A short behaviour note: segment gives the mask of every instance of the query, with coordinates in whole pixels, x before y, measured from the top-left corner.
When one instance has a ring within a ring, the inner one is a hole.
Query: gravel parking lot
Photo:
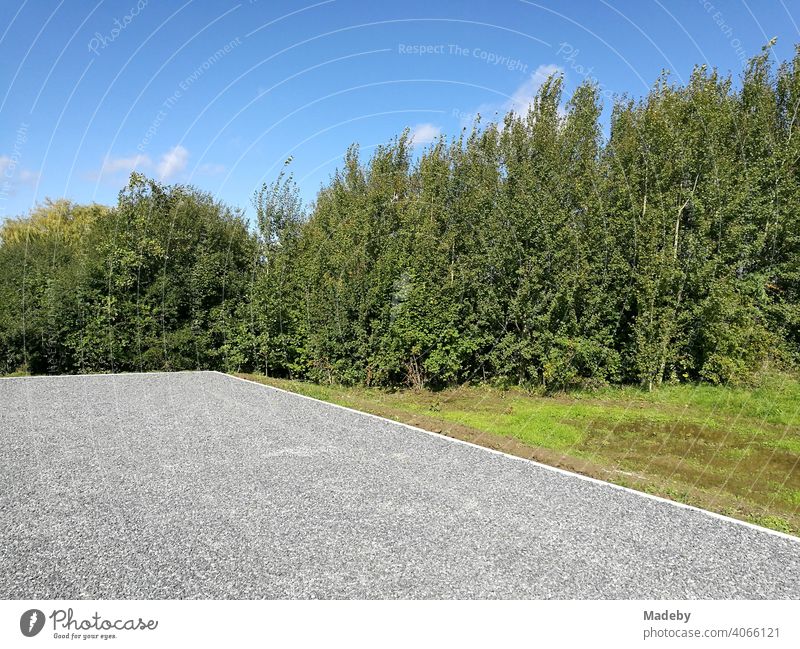
[[[800,541],[358,413],[213,372],[1,379],[0,389],[0,599],[77,598],[800,598]]]

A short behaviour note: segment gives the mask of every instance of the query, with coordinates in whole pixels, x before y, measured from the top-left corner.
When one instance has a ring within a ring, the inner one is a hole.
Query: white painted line
[[[243,382],[310,400],[364,416],[370,417],[442,439],[461,444],[506,457],[513,460],[530,463],[538,467],[570,477],[608,487],[677,507],[701,513],[711,517],[795,542],[800,544],[800,538],[784,533],[720,514],[619,485],[548,465],[469,442],[430,431],[408,424],[319,399],[287,390],[222,372],[212,371],[214,373]]]

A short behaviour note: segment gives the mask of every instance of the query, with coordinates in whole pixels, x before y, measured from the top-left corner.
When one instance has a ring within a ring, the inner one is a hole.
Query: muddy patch
[[[794,518],[798,517],[797,505],[784,495],[800,488],[800,456],[787,450],[769,445],[774,436],[757,434],[749,436],[723,428],[678,421],[674,422],[628,421],[619,423],[596,421],[588,427],[580,451],[601,455],[615,466],[675,480],[685,485],[688,490],[718,493],[718,498],[742,498],[770,510],[777,510]]]

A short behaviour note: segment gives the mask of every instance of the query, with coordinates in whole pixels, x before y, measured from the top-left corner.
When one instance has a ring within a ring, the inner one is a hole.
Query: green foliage
[[[6,372],[25,365],[32,373],[178,369],[238,366],[225,355],[236,308],[246,294],[248,271],[252,263],[254,242],[243,219],[205,194],[182,187],[168,188],[134,174],[114,209],[75,206],[65,202],[47,204],[27,218],[3,225],[0,253],[0,348]]]
[[[255,192],[252,228],[235,212],[190,187],[166,187],[134,174],[113,209],[60,202],[45,204],[26,217],[5,222],[0,231],[0,369],[54,372],[205,368],[240,369],[328,383],[441,387],[476,380],[557,390],[625,383],[650,388],[674,382],[748,383],[766,368],[796,366],[800,358],[800,159],[800,120],[800,56],[774,69],[766,50],[752,60],[738,85],[703,66],[683,85],[673,84],[665,73],[641,101],[621,100],[613,108],[608,138],[601,133],[599,90],[585,83],[565,102],[560,77],[544,83],[526,115],[508,114],[501,125],[479,123],[453,140],[441,139],[415,154],[406,132],[362,161],[355,146],[307,213],[287,171]]]

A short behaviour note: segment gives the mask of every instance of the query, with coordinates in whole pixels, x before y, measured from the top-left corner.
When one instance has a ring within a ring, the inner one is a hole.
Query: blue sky
[[[775,58],[790,58],[800,37],[800,3],[795,0],[576,0],[569,2],[414,0],[394,3],[362,0],[176,0],[3,0],[0,7],[0,219],[24,213],[46,197],[114,203],[132,168],[169,182],[189,182],[245,209],[255,188],[276,176],[287,156],[293,156],[292,169],[307,202],[333,173],[350,143],[359,142],[365,155],[409,126],[419,148],[440,133],[457,134],[476,112],[490,117],[525,105],[548,72],[563,71],[568,92],[587,77],[597,81],[605,96],[645,94],[662,69],[670,69],[676,82],[686,79],[697,62],[739,75],[745,61],[776,35]]]

